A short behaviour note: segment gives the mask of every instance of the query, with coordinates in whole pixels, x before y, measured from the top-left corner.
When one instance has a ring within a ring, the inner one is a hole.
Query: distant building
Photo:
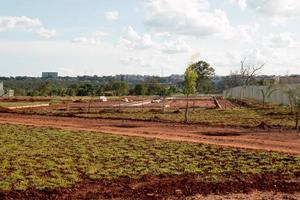
[[[3,82],[0,82],[0,97],[4,95],[5,93],[3,86]]]
[[[14,95],[14,90],[7,90],[7,92],[6,96],[9,97],[13,97]]]
[[[14,95],[14,90],[8,89],[4,90],[3,82],[0,82],[0,97],[13,97]]]
[[[42,78],[58,78],[58,72],[42,72]]]
[[[296,75],[292,76],[288,76],[280,77],[280,84],[296,84],[300,83],[300,77],[299,75]]]

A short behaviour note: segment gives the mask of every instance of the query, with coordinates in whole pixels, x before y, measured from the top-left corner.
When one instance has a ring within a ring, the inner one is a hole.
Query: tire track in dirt
[[[193,124],[187,125],[176,123],[148,122],[125,120],[99,119],[76,118],[68,117],[45,116],[39,115],[27,115],[8,113],[0,113],[0,123],[28,125],[42,127],[49,127],[75,131],[88,131],[108,133],[112,134],[150,138],[184,142],[188,142],[209,144],[233,147],[254,149],[259,150],[276,151],[291,154],[296,154],[300,155],[300,134],[292,131],[270,131],[255,129],[234,128],[224,127],[216,127],[197,125]]]

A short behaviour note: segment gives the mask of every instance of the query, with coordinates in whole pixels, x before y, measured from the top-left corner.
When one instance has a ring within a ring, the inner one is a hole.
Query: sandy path
[[[251,129],[212,127],[196,125],[186,125],[175,123],[145,122],[139,121],[121,120],[99,119],[91,119],[47,116],[11,114],[9,113],[0,113],[0,123],[31,125],[35,126],[60,128],[68,130],[82,130],[100,132],[122,135],[143,137],[148,138],[153,138],[177,141],[211,144],[234,147],[256,149],[281,152],[300,155],[300,133],[296,133],[292,131],[287,131],[283,132],[277,131],[267,131]]]

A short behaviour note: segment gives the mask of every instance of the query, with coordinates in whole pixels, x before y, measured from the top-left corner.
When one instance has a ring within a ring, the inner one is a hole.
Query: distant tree
[[[114,95],[119,96],[127,95],[129,91],[129,86],[127,82],[121,81],[114,81],[111,86],[112,86],[112,90],[114,93]]]
[[[254,82],[256,82],[255,80],[255,76],[257,76],[260,70],[262,70],[265,64],[266,63],[258,64],[246,64],[247,57],[245,57],[241,62],[241,64],[238,76],[240,79],[239,81],[241,82],[243,86],[247,86]]]
[[[119,110],[121,110],[121,106],[122,96],[127,95],[129,91],[129,87],[127,83],[128,82],[120,81],[117,81],[113,82],[112,86],[112,90],[113,90],[115,95],[118,96],[119,96]]]
[[[172,92],[171,94],[172,90],[171,92],[170,87],[166,86],[161,86],[160,92],[159,94],[162,98],[162,103],[163,101],[162,109],[164,113],[165,109],[166,97],[171,96]]]
[[[38,88],[39,95],[42,96],[48,96],[50,91],[51,86],[50,82],[43,82]]]
[[[77,96],[92,96],[94,93],[94,88],[92,84],[88,83],[85,83],[83,84],[78,87],[77,94]]]
[[[215,71],[214,68],[210,66],[211,65],[204,61],[199,61],[190,65],[191,69],[195,71],[197,73],[196,88],[198,93],[208,93],[213,91],[214,89],[214,85],[211,79],[211,77],[215,75]]]
[[[195,93],[196,87],[196,83],[198,75],[196,71],[194,70],[193,65],[192,63],[186,70],[184,76],[185,80],[184,81],[184,92],[186,96],[186,102],[185,117],[184,122],[187,123],[188,121],[188,117],[189,101],[189,97],[190,95]]]
[[[139,96],[141,95],[143,95],[141,96],[146,95],[147,91],[148,90],[146,85],[144,84],[136,84],[134,88],[134,94]]]
[[[158,81],[156,80],[158,79],[153,78],[148,82],[147,86],[148,86],[147,94],[150,95],[159,95],[161,88],[161,87]]]

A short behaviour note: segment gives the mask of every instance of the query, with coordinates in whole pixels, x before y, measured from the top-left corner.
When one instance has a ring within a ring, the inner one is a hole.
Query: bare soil
[[[284,153],[300,155],[300,134],[292,130],[273,130],[237,128],[223,127],[216,127],[193,124],[167,123],[161,122],[149,122],[129,120],[96,119],[92,119],[71,117],[44,116],[40,115],[28,115],[12,113],[0,113],[0,123],[30,125],[34,126],[58,128],[77,131],[82,130],[107,133],[121,135],[160,139],[183,142],[201,143],[225,146],[261,150],[282,152]]]
[[[179,176],[171,176],[163,175],[158,177],[152,176],[148,176],[138,180],[123,178],[111,181],[107,180],[93,181],[87,181],[70,188],[65,189],[61,188],[52,190],[44,190],[40,191],[32,189],[24,191],[20,191],[0,192],[0,196],[3,200],[10,199],[78,199],[150,199],[156,200],[161,199],[186,199],[194,195],[202,195],[202,197],[213,194],[218,195],[224,195],[234,193],[240,193],[247,194],[255,190],[264,192],[268,191],[284,193],[293,196],[300,190],[300,180],[290,180],[282,179],[280,174],[253,175],[246,178],[241,178],[239,174],[229,174],[235,178],[225,181],[210,182],[201,180],[198,176],[189,174]]]

